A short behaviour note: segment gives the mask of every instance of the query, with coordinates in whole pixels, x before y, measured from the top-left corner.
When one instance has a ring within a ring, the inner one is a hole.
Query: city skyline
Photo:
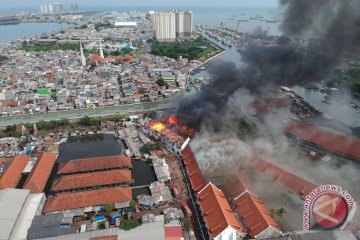
[[[148,1],[143,0],[139,0],[135,2],[130,0],[124,0],[120,2],[113,0],[106,0],[100,2],[96,0],[92,0],[88,1],[82,0],[75,1],[69,0],[56,1],[48,0],[34,0],[30,2],[25,2],[22,0],[16,0],[12,1],[5,1],[2,8],[10,8],[29,7],[37,7],[43,4],[51,4],[55,2],[65,3],[77,3],[82,6],[122,6],[145,7],[181,7],[186,8],[206,6],[207,7],[233,7],[256,8],[264,8],[271,7],[275,8],[278,7],[278,0],[227,0],[220,3],[218,2],[211,2],[203,0],[196,1],[196,4],[194,1],[186,0],[179,2],[170,2],[162,0],[157,0],[151,1],[150,5]]]

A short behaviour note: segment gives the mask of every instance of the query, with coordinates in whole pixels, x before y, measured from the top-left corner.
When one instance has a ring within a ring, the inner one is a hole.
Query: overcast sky
[[[148,7],[152,6],[156,7],[161,6],[168,7],[170,6],[188,8],[199,6],[228,7],[246,7],[250,8],[255,7],[278,7],[278,0],[215,0],[172,0],[57,0],[59,1],[53,0],[1,0],[1,8],[26,7],[37,7],[41,4],[51,3],[55,2],[70,3],[77,3],[81,6],[144,6]]]

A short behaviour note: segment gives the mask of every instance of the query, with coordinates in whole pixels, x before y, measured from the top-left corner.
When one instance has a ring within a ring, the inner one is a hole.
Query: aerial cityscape
[[[174,4],[161,0],[155,0],[150,6],[145,0],[133,1],[38,0],[27,2],[13,0],[0,8],[0,240],[48,239],[53,240],[124,240],[238,240],[242,239],[287,240],[360,240],[360,213],[357,208],[360,197],[360,7],[358,0],[301,0],[228,0],[218,3],[201,0],[194,2],[186,0]]]

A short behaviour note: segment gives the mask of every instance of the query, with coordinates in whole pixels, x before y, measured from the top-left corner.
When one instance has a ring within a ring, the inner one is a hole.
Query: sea
[[[271,35],[281,35],[280,24],[282,10],[275,8],[258,8],[254,9],[250,8],[225,8],[203,7],[195,7],[190,9],[193,13],[194,21],[193,19],[194,25],[224,26],[244,32],[252,33],[256,29],[266,31]],[[49,23],[21,23],[23,24],[14,25],[0,26],[0,42],[5,42],[29,36],[33,36],[51,31],[55,31],[69,26],[65,24]],[[172,8],[166,7],[123,7],[119,6],[105,7],[90,7],[84,7],[80,10],[86,11],[103,12],[121,11],[124,12],[134,11],[139,12],[160,11],[174,10]],[[0,7],[0,15],[6,15],[23,12],[38,12],[38,8],[15,8],[1,9]],[[267,22],[264,20],[276,21],[278,22]],[[186,9],[177,8],[177,9],[186,10]]]

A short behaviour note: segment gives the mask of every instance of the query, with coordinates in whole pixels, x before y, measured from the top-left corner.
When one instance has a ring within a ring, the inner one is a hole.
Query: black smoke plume
[[[262,46],[254,45],[250,46],[242,52],[242,67],[238,70],[233,63],[227,62],[211,65],[209,71],[211,80],[209,84],[203,87],[199,93],[181,102],[177,114],[181,122],[197,130],[203,122],[210,119],[212,124],[216,124],[217,118],[221,118],[222,110],[230,96],[243,87],[255,95],[261,95],[265,92],[281,85],[292,86],[308,82],[326,79],[345,54],[359,49],[360,43],[360,0],[280,0],[281,5],[285,7],[284,21],[281,26],[284,35],[277,39],[277,44],[272,46]],[[296,43],[298,39],[317,39],[299,47]]]

